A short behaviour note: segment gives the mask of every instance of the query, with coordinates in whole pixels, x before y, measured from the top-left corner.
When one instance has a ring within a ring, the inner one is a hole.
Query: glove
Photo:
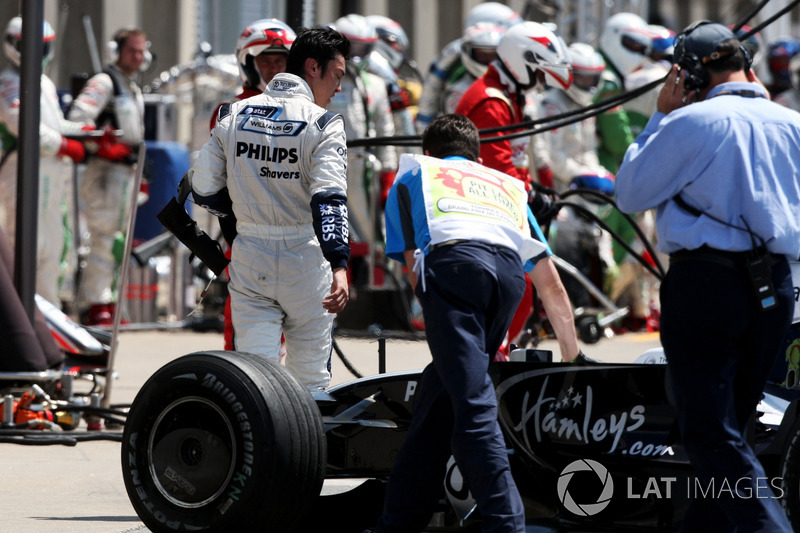
[[[103,131],[103,135],[99,138],[95,137],[86,141],[89,151],[93,154],[104,159],[115,162],[123,162],[130,161],[134,150],[127,144],[118,142],[113,129],[108,125]]]
[[[544,165],[536,170],[539,184],[546,187],[551,188],[553,187],[553,171],[549,165]]]
[[[107,160],[115,162],[124,162],[129,161],[133,153],[132,148],[127,144],[111,141],[113,142],[101,142],[96,155]]]
[[[64,137],[61,138],[61,147],[59,148],[58,155],[70,157],[74,163],[78,164],[84,161],[86,155],[86,151],[84,145],[78,141]]]
[[[383,171],[380,175],[381,192],[380,193],[380,203],[381,207],[385,207],[386,202],[391,188],[394,182],[396,171]]]
[[[528,204],[535,218],[540,225],[546,225],[554,217],[558,210],[558,208],[550,197],[542,192],[532,191],[529,196]]]
[[[409,107],[411,99],[411,96],[409,92],[406,88],[395,85],[391,88],[393,89],[389,95],[389,102],[392,111],[397,111]]]

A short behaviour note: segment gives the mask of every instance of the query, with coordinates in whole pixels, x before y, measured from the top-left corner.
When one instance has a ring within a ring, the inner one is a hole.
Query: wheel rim
[[[232,425],[220,408],[208,399],[200,397],[186,397],[174,402],[164,409],[155,421],[148,445],[150,473],[157,489],[172,504],[184,508],[198,508],[208,504],[224,492],[234,473],[236,457],[236,440]]]

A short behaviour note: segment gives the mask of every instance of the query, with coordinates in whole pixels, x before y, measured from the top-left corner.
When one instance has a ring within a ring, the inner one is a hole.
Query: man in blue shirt
[[[386,206],[387,255],[408,264],[412,283],[423,310],[432,363],[425,368],[415,398],[411,425],[388,482],[384,513],[378,525],[378,532],[420,532],[427,526],[441,493],[447,462],[451,452],[480,510],[484,531],[521,533],[525,530],[523,505],[511,474],[504,440],[497,419],[497,400],[487,369],[502,340],[525,288],[523,261],[547,258],[547,246],[531,237],[526,194],[522,181],[477,163],[480,147],[477,127],[463,115],[443,115],[432,121],[422,138],[426,156],[403,154],[397,179],[389,194]]]
[[[792,531],[779,504],[765,484],[765,473],[743,434],[755,409],[785,333],[791,322],[794,302],[788,261],[800,256],[800,115],[769,101],[767,91],[749,68],[748,56],[732,32],[720,24],[701,22],[688,27],[677,39],[674,64],[658,99],[658,109],[628,151],[616,177],[618,207],[628,213],[657,208],[658,249],[670,255],[670,267],[661,287],[661,337],[670,370],[682,442],[703,488],[715,485],[714,496],[696,494],[683,520],[683,531]]]

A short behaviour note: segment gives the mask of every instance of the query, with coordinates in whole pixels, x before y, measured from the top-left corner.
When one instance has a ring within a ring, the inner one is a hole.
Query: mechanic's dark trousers
[[[489,363],[499,347],[524,290],[524,277],[519,256],[507,248],[469,242],[435,249],[425,259],[426,292],[422,292],[422,279],[418,281],[416,291],[423,309],[427,339],[432,355],[432,362],[424,371],[417,390],[411,424],[389,479],[384,512],[376,530],[385,533],[415,533],[426,527],[443,492],[446,464],[451,454],[455,457],[464,480],[479,508],[484,532],[524,533],[524,509],[510,470],[505,443],[497,419],[497,403],[494,388],[487,372]]]
[[[794,303],[789,265],[782,257],[772,266],[772,277],[779,306],[763,313],[757,307],[752,286],[747,276],[743,257],[720,253],[718,257],[689,252],[687,257],[671,258],[670,268],[661,286],[661,337],[671,374],[682,441],[697,477],[688,495],[693,499],[682,522],[682,532],[790,532],[791,528],[763,468],[743,435],[748,421],[754,413],[785,333],[791,323]]]

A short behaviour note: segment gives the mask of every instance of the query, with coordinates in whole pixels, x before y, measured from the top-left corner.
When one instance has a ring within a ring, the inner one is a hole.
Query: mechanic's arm
[[[417,277],[416,273],[414,269],[416,261],[415,254],[415,250],[405,250],[403,254],[408,270],[409,281],[412,289],[412,293],[414,293],[416,288],[417,282]]]
[[[619,210],[626,213],[636,213],[658,206],[671,199],[692,181],[720,147],[706,143],[696,143],[696,137],[688,134],[705,125],[702,118],[685,112],[681,108],[690,104],[694,99],[694,91],[688,93],[686,102],[682,102],[684,93],[682,83],[676,84],[679,72],[675,64],[659,94],[658,110],[653,113],[644,129],[628,149],[615,178],[616,199]]]
[[[109,74],[104,72],[100,72],[89,79],[76,97],[71,106],[67,118],[71,121],[76,121],[85,122],[94,125],[96,121],[113,97],[114,93],[113,82]]]
[[[528,274],[541,298],[551,324],[555,333],[563,362],[572,362],[580,353],[571,305],[569,298],[553,262],[547,257],[538,261],[535,268]]]

